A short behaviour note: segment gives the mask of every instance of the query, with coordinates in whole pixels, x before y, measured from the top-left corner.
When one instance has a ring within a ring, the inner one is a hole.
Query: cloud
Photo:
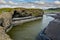
[[[11,4],[16,4],[14,2],[10,1],[8,2]]]
[[[6,1],[2,0],[0,0],[0,3],[6,3]]]
[[[60,4],[60,1],[54,1],[55,4]]]
[[[35,3],[41,4],[45,4],[45,2],[41,1],[35,1]]]
[[[13,7],[18,7],[31,8],[40,8],[44,9],[51,8],[60,7],[60,1],[56,1],[52,2],[48,3],[50,2],[39,1],[31,2],[22,2],[18,3],[20,2],[15,2],[11,0],[10,0],[7,2],[3,0],[1,0],[0,3],[0,8],[6,7],[15,8]]]
[[[6,5],[0,5],[0,8],[14,8],[18,6]]]
[[[18,5],[18,3],[11,1],[7,2],[11,5]]]
[[[16,5],[18,5],[18,3],[13,3]]]
[[[0,5],[0,8],[4,8],[5,6],[5,8],[12,7],[9,5]]]
[[[38,0],[37,5],[37,7],[40,6],[40,8],[44,9],[51,8],[55,8],[59,7],[60,9],[60,1],[48,2],[41,1],[39,2]],[[39,4],[39,5],[38,6],[38,4]]]

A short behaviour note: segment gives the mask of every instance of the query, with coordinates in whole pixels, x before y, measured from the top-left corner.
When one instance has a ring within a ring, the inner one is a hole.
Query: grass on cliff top
[[[3,12],[9,12],[13,10],[12,8],[1,8],[0,10],[0,14]]]
[[[60,12],[60,9],[56,10],[58,9],[54,10],[44,10],[44,12]]]
[[[0,14],[3,12],[9,12],[20,9],[21,10],[30,10],[28,11],[33,10],[38,10],[42,11],[42,9],[32,8],[0,8]]]

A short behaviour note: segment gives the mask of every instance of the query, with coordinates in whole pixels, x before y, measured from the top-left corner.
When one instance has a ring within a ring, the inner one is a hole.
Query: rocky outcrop
[[[12,19],[12,14],[8,12],[5,12],[1,14],[0,17],[0,23],[1,21],[0,30],[0,40],[13,40],[9,37],[10,36],[6,34],[7,28],[11,25]]]
[[[0,26],[0,40],[12,40],[5,32],[4,28]]]
[[[2,13],[0,16],[1,21],[2,19],[2,26],[3,26],[5,30],[11,25],[12,19],[12,13],[6,12]]]

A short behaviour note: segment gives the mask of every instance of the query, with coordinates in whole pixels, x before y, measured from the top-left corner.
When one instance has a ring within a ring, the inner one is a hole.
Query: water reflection
[[[43,19],[41,20],[42,19],[31,22],[25,23],[24,24],[13,27],[11,31],[7,33],[11,36],[12,39],[17,40],[35,40],[35,39],[38,34],[43,28],[47,26],[50,21],[54,19],[53,18],[48,16],[44,15]]]
[[[45,27],[49,24],[49,22],[53,20],[55,18],[49,17],[51,16],[44,15],[43,18],[42,22],[42,26]]]

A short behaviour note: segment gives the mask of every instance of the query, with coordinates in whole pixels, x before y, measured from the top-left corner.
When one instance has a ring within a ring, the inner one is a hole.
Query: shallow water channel
[[[41,30],[46,27],[51,20],[53,20],[53,18],[49,16],[44,15],[43,18],[44,19],[41,19],[34,21],[29,22],[19,25],[13,27],[8,33],[13,40],[35,40],[36,37]]]

